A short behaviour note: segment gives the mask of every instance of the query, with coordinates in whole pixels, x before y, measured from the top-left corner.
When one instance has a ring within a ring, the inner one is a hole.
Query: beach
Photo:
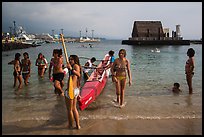
[[[72,135],[202,135],[202,115],[197,115],[202,113],[201,105],[196,105],[191,102],[199,101],[199,98],[194,98],[193,95],[188,96],[160,97],[150,97],[148,98],[138,97],[135,99],[131,97],[126,97],[126,105],[122,108],[115,107],[115,104],[111,100],[114,96],[105,96],[103,95],[98,98],[98,100],[92,104],[86,109],[83,111],[79,111],[81,128],[80,130],[67,128],[67,122],[66,111],[63,97],[57,97],[54,107],[49,105],[49,102],[47,102],[49,107],[46,111],[48,117],[41,117],[30,114],[30,118],[26,119],[22,117],[21,120],[12,122],[3,122],[2,133],[4,135]],[[151,104],[151,102],[155,102],[156,100],[160,100],[163,104]],[[36,111],[40,108],[36,107],[37,108],[30,108],[30,110]],[[105,99],[107,102],[104,101],[104,97]]]
[[[83,121],[82,125],[85,125],[79,130],[68,130],[68,129],[64,127],[67,125],[58,125],[50,127],[49,125],[45,126],[39,126],[35,127],[36,122],[32,122],[33,126],[32,128],[22,127],[18,127],[19,123],[14,123],[14,125],[5,125],[3,128],[3,135],[202,135],[202,124],[202,120],[200,119],[190,119],[186,120],[119,120],[121,121],[113,120],[98,120],[86,121],[88,120]],[[119,125],[123,126],[123,128],[116,126]],[[24,126],[26,126],[25,124],[24,122]]]
[[[132,86],[126,86],[125,93],[125,101],[126,105],[122,108],[118,108],[113,100],[116,98],[115,91],[115,86],[110,76],[102,92],[93,103],[92,103],[83,111],[79,110],[79,114],[81,129],[79,130],[67,128],[67,111],[65,105],[64,97],[60,97],[54,94],[54,88],[48,77],[48,72],[43,78],[39,78],[37,74],[37,68],[35,65],[35,61],[39,53],[43,53],[49,62],[52,57],[52,50],[62,48],[62,44],[46,44],[41,46],[2,52],[2,135],[202,135],[202,45],[178,46],[166,45],[168,46],[133,46],[121,45],[121,41],[117,40],[106,40],[95,44],[91,48],[84,44],[87,47],[83,47],[78,43],[66,43],[68,55],[77,54],[79,57],[95,57],[100,60],[110,50],[115,50],[115,57],[118,57],[118,51],[122,48],[126,49],[127,53],[127,58],[131,61],[132,82]],[[22,89],[16,93],[16,88],[13,88],[13,66],[6,64],[12,60],[17,52],[21,53],[28,52],[31,63],[31,75],[28,86],[23,85]],[[193,79],[193,94],[189,96],[184,70],[185,63],[187,59],[186,50],[192,46],[196,51],[195,58],[195,73]],[[180,82],[181,94],[173,94],[171,90],[174,82]],[[84,64],[87,59],[81,58],[79,63]],[[156,48],[160,49],[159,53],[150,51]],[[66,75],[64,79],[66,86],[68,76]]]

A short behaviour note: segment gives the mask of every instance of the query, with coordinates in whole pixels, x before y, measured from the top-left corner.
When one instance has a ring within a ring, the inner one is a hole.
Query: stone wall
[[[2,43],[2,51],[6,51],[10,50],[19,49],[30,48],[31,47],[42,46],[40,45],[32,44],[28,44],[17,42],[9,42],[7,43]]]
[[[132,38],[137,37],[151,37],[149,38],[154,37],[154,38],[156,37],[159,41],[160,37],[164,37],[164,34],[161,21],[135,21],[134,24],[132,34]]]

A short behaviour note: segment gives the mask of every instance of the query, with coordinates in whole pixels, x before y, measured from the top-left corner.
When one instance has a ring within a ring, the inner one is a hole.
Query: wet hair
[[[70,56],[74,61],[75,64],[79,65],[80,69],[80,80],[81,78],[82,69],[80,64],[79,57],[76,55],[70,55]],[[78,84],[80,85],[80,81],[78,81],[79,83]]]
[[[62,49],[54,49],[53,52],[53,57],[54,55],[54,54],[58,54],[58,56],[59,58],[62,54]]]
[[[124,49],[120,49],[119,53],[117,54],[120,54],[120,52],[124,52],[124,57],[126,57],[126,50]]]
[[[42,55],[44,54],[40,53],[38,54],[38,58],[40,58],[40,55],[44,56]]]
[[[93,56],[91,59],[91,62],[95,62],[96,60],[95,56],[94,58]]]
[[[20,60],[21,53],[20,55],[20,53],[16,53],[15,56],[15,60]]]
[[[193,57],[195,53],[195,50],[193,48],[189,48],[187,52],[187,54],[189,57]]]
[[[26,51],[25,53],[24,51],[23,56],[26,55],[27,55],[27,58],[29,58],[29,55]]]
[[[180,84],[178,83],[174,83],[174,86],[178,88],[180,87]]]
[[[114,55],[114,51],[112,50],[110,50],[109,53],[110,56],[113,56]]]
[[[59,49],[58,52],[58,53],[59,58],[62,54],[62,49]]]
[[[70,55],[71,59],[72,57],[76,65],[77,63],[80,67],[80,63],[79,58],[77,55]]]
[[[75,64],[79,65],[80,71],[80,76],[78,82],[77,80],[77,85],[80,86],[80,81],[82,74],[81,76],[82,70],[79,60],[79,57],[76,55],[70,55],[69,57],[73,59]]]

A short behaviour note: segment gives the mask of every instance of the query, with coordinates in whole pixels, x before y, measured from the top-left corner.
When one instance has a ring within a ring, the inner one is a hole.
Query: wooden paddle
[[[65,56],[66,60],[67,65],[69,63],[68,56],[66,49],[66,46],[65,46],[63,34],[60,34],[62,42],[62,44]]]
[[[70,75],[69,78],[70,76],[69,81],[69,87],[68,92],[70,99],[74,99],[74,94],[73,87],[72,78]],[[65,42],[64,41],[63,34],[60,34],[62,42],[62,44],[65,56],[66,59],[66,63],[69,64],[68,55],[66,49]]]

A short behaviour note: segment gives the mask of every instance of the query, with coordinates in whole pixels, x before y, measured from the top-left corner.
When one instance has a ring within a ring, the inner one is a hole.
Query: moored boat
[[[101,69],[95,69],[90,76],[90,77],[86,82],[82,88],[80,94],[81,97],[78,102],[80,110],[83,110],[88,107],[88,105],[92,103],[100,94],[104,88],[108,79],[110,71],[110,67],[109,69],[103,69],[103,67],[104,67],[110,63],[110,56],[105,56],[103,60],[101,61],[97,67]]]

